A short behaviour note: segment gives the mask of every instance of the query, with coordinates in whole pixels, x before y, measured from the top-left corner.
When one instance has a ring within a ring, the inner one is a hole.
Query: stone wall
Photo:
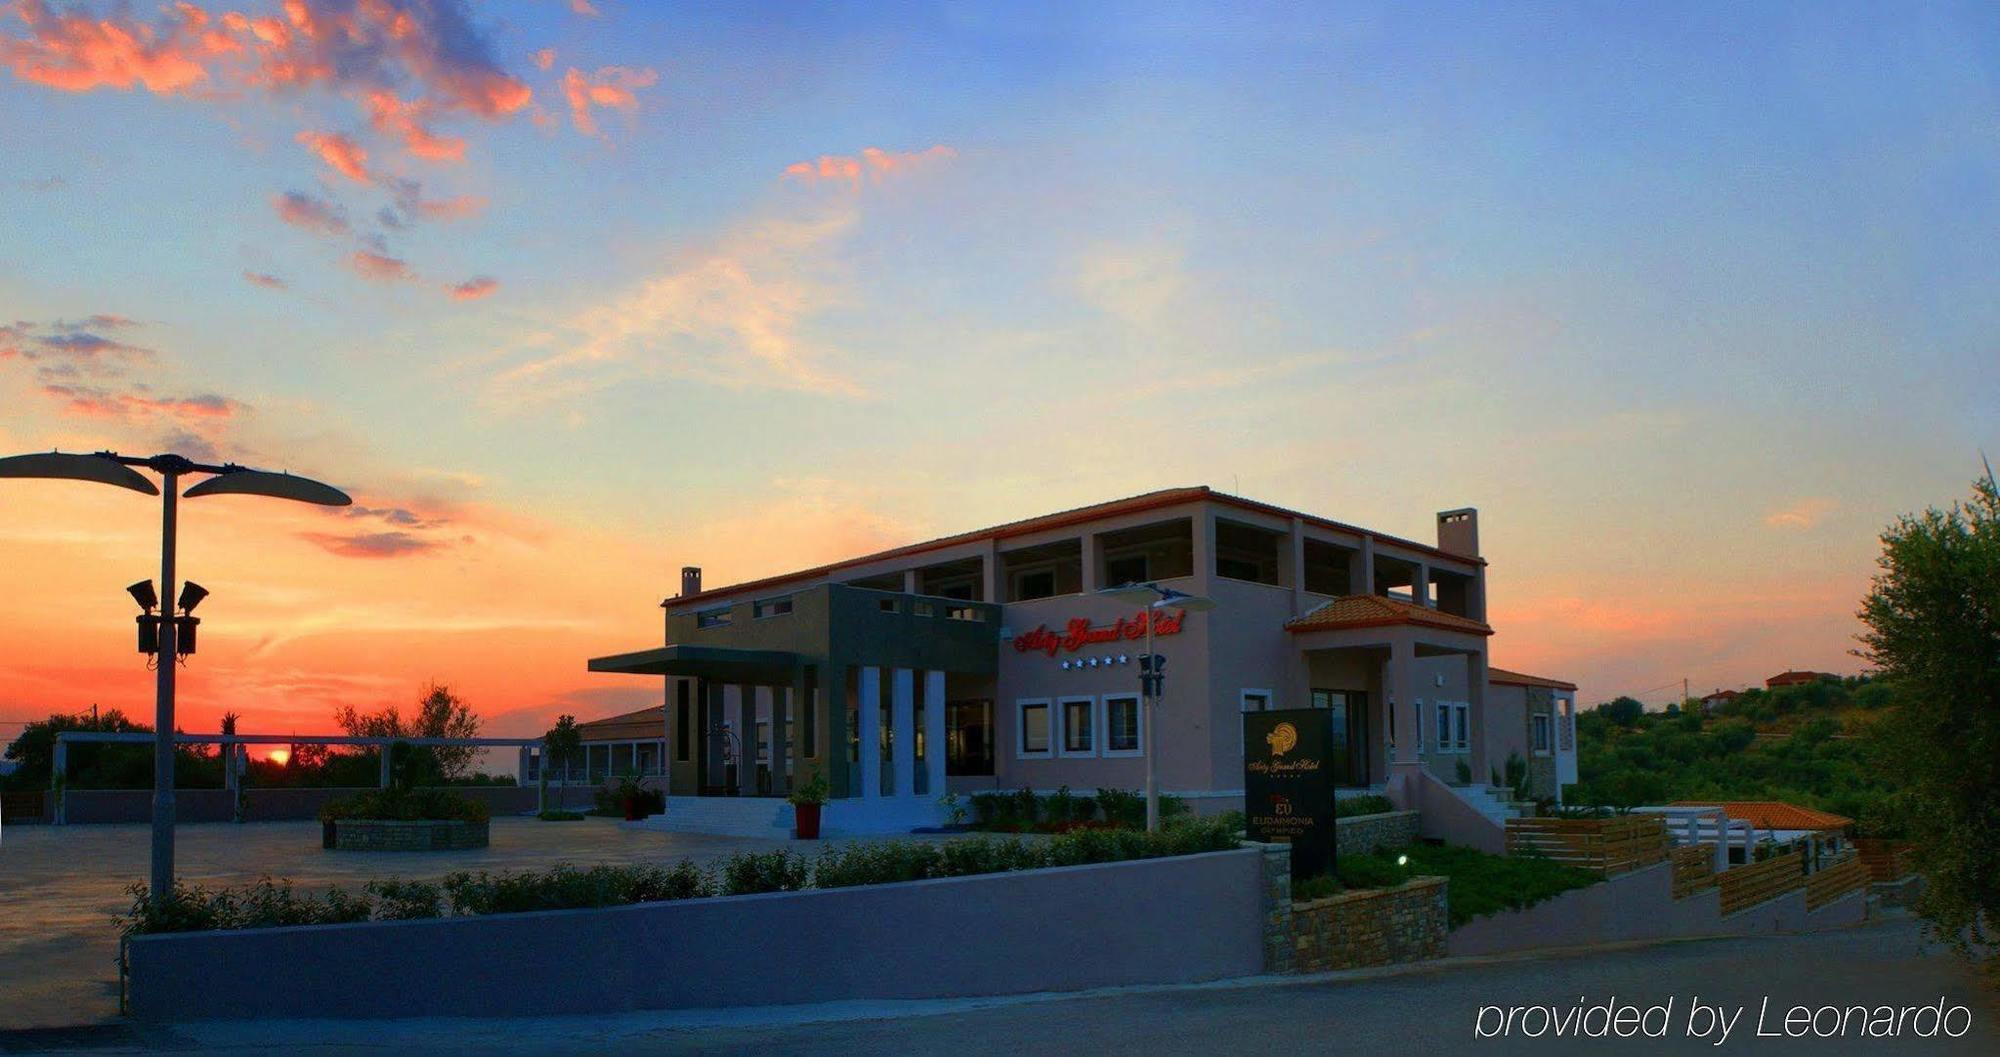
[[[1440,877],[1419,877],[1394,888],[1351,891],[1292,906],[1290,915],[1294,946],[1285,972],[1315,972],[1378,966],[1438,958],[1445,954],[1448,930],[1447,896],[1448,880]]]
[[[1417,843],[1420,815],[1414,810],[1336,818],[1336,855],[1362,855],[1381,850],[1403,847]]]
[[[344,819],[333,822],[334,840],[332,847],[339,850],[370,851],[416,851],[457,850],[488,847],[489,841],[489,823],[454,820],[420,820],[416,821]]]

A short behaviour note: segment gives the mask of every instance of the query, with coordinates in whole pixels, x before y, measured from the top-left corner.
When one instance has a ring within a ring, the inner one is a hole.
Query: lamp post
[[[1154,652],[1154,629],[1158,615],[1165,610],[1208,611],[1217,605],[1211,598],[1189,594],[1151,582],[1137,584],[1128,584],[1099,591],[1100,595],[1142,607],[1146,620],[1147,646],[1141,661],[1141,681],[1145,746],[1145,775],[1146,827],[1149,832],[1159,829],[1159,809],[1156,720],[1159,700],[1163,695],[1165,658]]]
[[[260,495],[330,506],[346,506],[352,501],[343,491],[307,478],[246,468],[232,463],[213,465],[198,463],[176,454],[136,457],[103,451],[89,454],[52,452],[0,458],[0,478],[36,478],[92,481],[163,497],[161,571],[158,595],[151,600],[163,610],[158,618],[151,615],[150,584],[143,592],[136,583],[130,590],[148,613],[141,617],[142,634],[150,621],[157,630],[156,697],[150,895],[155,902],[167,898],[173,890],[175,707],[175,672],[180,654],[179,629],[184,620],[193,639],[193,616],[174,617],[175,606],[188,614],[208,592],[190,582],[176,599],[177,499],[226,494]],[[133,468],[142,466],[161,476],[165,488],[159,488]],[[209,475],[182,493],[179,479],[190,474]]]

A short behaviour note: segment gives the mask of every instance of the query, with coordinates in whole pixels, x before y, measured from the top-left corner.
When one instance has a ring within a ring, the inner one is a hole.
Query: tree
[[[1918,907],[1936,935],[1962,948],[2000,952],[2000,758],[2000,490],[1990,476],[1975,485],[1971,501],[1900,518],[1883,535],[1879,571],[1859,614],[1866,627],[1859,653],[1893,682],[1896,698],[1890,722],[1882,724],[1884,757],[1906,778],[1903,816],[1929,887]]]
[[[547,804],[546,789],[551,769],[559,767],[566,780],[568,765],[583,752],[582,738],[573,715],[565,714],[559,717],[555,725],[544,735],[542,764],[539,770],[540,791],[538,795],[538,802]]]
[[[335,710],[335,720],[350,736],[385,738],[476,738],[481,728],[479,717],[444,684],[430,684],[419,699],[417,714],[406,721],[395,704],[374,713],[360,713],[351,705]],[[420,753],[435,762],[437,770],[447,782],[467,778],[478,751],[474,746],[422,747],[403,746],[399,751],[406,753]]]
[[[1620,726],[1629,727],[1635,725],[1645,712],[1642,702],[1628,696],[1620,696],[1612,701],[1599,704],[1595,710]]]
[[[151,733],[152,727],[132,722],[120,709],[107,709],[97,716],[53,714],[46,719],[26,724],[19,734],[6,748],[4,757],[18,762],[19,766],[10,778],[12,783],[22,788],[43,788],[50,784],[56,735],[65,731],[90,731],[132,733]],[[150,747],[105,746],[109,748],[126,750],[125,755],[143,756],[150,775]]]

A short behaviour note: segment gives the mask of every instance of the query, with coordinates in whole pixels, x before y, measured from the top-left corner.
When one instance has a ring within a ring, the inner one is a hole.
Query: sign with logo
[[[1246,837],[1255,841],[1291,844],[1293,879],[1297,880],[1329,872],[1334,862],[1333,739],[1328,709],[1298,709],[1243,713]]]
[[[1130,618],[1122,617],[1109,625],[1092,625],[1087,618],[1080,617],[1069,620],[1062,631],[1055,631],[1045,624],[1014,638],[1013,647],[1020,653],[1041,652],[1052,658],[1059,652],[1075,652],[1089,646],[1129,640],[1144,640],[1147,635],[1147,621],[1154,619],[1152,634],[1157,638],[1181,633],[1186,613],[1185,609],[1172,612],[1142,610]]]

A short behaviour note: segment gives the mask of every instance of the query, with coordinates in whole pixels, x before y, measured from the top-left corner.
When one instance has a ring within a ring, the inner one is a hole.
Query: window
[[[676,713],[675,756],[678,761],[685,762],[690,759],[691,727],[690,684],[685,680],[678,680],[676,686]]]
[[[947,737],[946,776],[990,776],[994,775],[993,706],[990,700],[952,701],[946,707],[946,731]]]
[[[1263,580],[1260,566],[1254,561],[1219,554],[1216,559],[1216,574],[1222,577],[1240,580],[1259,582]]]
[[[894,598],[883,598],[878,600],[878,609],[883,612],[894,613],[899,611],[898,599]]]
[[[649,741],[636,744],[638,771],[642,776],[657,776],[661,774],[662,752],[663,746],[661,742]]]
[[[1532,748],[1535,753],[1545,755],[1552,750],[1551,733],[1551,715],[1538,713],[1531,716],[1532,738]]]
[[[730,610],[726,607],[697,612],[696,617],[697,628],[703,629],[728,626],[730,622]]]
[[[1241,711],[1246,712],[1266,711],[1272,709],[1271,691],[1262,689],[1243,689],[1240,694]]]
[[[984,614],[980,609],[970,606],[956,606],[948,608],[946,615],[947,619],[974,622],[981,622],[985,620]]]
[[[776,616],[792,614],[793,610],[793,599],[789,596],[779,598],[767,599],[755,603],[753,609],[754,617],[759,619]]]
[[[1108,757],[1126,757],[1143,755],[1142,705],[1138,696],[1131,694],[1105,695],[1103,701],[1105,740],[1104,755]]]
[[[1470,751],[1469,738],[1469,704],[1460,702],[1440,702],[1436,703],[1437,724],[1435,734],[1436,748],[1439,753],[1465,753]]]
[[[1096,756],[1095,698],[1089,697],[1073,697],[1061,699],[1062,727],[1062,756]]]
[[[635,774],[634,746],[629,743],[617,743],[612,746],[611,753],[611,774],[615,776],[623,776]]]
[[[1047,758],[1051,756],[1050,703],[1047,698],[1017,701],[1018,716],[1017,735],[1017,758]]]
[[[934,603],[924,600],[917,600],[912,603],[912,615],[919,617],[931,617],[935,615],[935,608]]]
[[[1013,599],[1020,601],[1051,597],[1056,594],[1056,575],[1054,569],[1042,569],[1028,572],[1017,573],[1014,580]]]
[[[770,723],[766,720],[759,720],[755,722],[756,760],[761,763],[769,761]]]
[[[1108,586],[1116,586],[1150,581],[1148,558],[1144,553],[1117,557],[1107,557],[1104,566],[1104,584]]]

